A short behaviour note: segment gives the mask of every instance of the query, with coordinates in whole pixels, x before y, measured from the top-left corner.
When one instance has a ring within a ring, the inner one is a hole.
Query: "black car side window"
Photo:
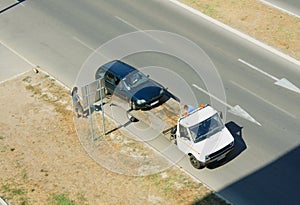
[[[114,77],[111,73],[107,73],[106,78],[107,81],[112,84],[115,84],[115,80]]]
[[[120,81],[120,79],[116,77],[115,78],[115,85],[118,85]]]
[[[96,75],[96,79],[103,78],[105,74],[105,71],[101,68],[100,67],[97,71]]]

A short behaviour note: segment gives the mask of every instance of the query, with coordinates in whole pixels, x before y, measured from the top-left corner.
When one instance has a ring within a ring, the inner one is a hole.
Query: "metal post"
[[[88,108],[89,110],[90,126],[92,138],[92,143],[94,143],[94,133],[93,126],[92,115],[90,101],[89,97],[88,86],[85,86],[86,95],[87,99]]]
[[[104,115],[104,111],[103,98],[103,94],[102,87],[103,89],[101,82],[102,79],[103,81],[103,78],[99,80],[100,87],[99,85],[100,89],[100,97],[101,103],[102,117],[102,124],[103,130],[103,134],[104,136],[106,132],[105,130],[105,126]]]

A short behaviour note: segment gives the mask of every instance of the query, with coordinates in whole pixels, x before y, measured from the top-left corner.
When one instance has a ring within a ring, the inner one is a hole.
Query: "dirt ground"
[[[9,204],[18,204],[22,205],[29,204],[198,204],[226,204],[203,185],[195,181],[175,166],[159,173],[143,177],[118,174],[103,167],[89,156],[82,145],[75,129],[75,123],[87,124],[88,119],[82,118],[76,119],[74,124],[70,95],[66,89],[58,85],[56,81],[49,76],[43,73],[36,74],[30,71],[14,79],[0,84],[1,97],[0,142],[0,197],[4,198]]]
[[[0,196],[10,204],[24,205],[29,204],[226,204],[203,185],[195,181],[175,166],[157,174],[141,177],[115,173],[101,166],[88,155],[75,128],[75,123],[85,125],[88,119],[76,119],[74,125],[71,101],[68,91],[60,86],[48,75],[42,73],[36,74],[30,71],[14,79],[0,84],[1,97],[0,140]],[[181,0],[198,9],[206,14],[242,31],[300,60],[300,20],[254,0]],[[117,141],[112,139],[110,145],[116,149],[120,149],[120,138],[116,137]],[[144,150],[147,154],[152,153]]]
[[[201,11],[207,15],[212,17],[257,39],[299,60],[300,60],[300,19],[285,13],[275,8],[266,5],[256,0],[180,0],[183,2]]]

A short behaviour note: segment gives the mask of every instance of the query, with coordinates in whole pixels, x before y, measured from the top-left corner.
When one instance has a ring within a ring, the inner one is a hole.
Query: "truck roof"
[[[185,127],[190,127],[203,121],[207,119],[217,113],[217,111],[210,106],[207,106],[203,108],[199,108],[191,112],[190,114],[179,119],[179,123]]]

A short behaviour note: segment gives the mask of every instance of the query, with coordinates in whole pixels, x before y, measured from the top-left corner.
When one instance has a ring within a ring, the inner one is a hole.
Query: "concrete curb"
[[[1,197],[0,199],[0,205],[8,205]]]

